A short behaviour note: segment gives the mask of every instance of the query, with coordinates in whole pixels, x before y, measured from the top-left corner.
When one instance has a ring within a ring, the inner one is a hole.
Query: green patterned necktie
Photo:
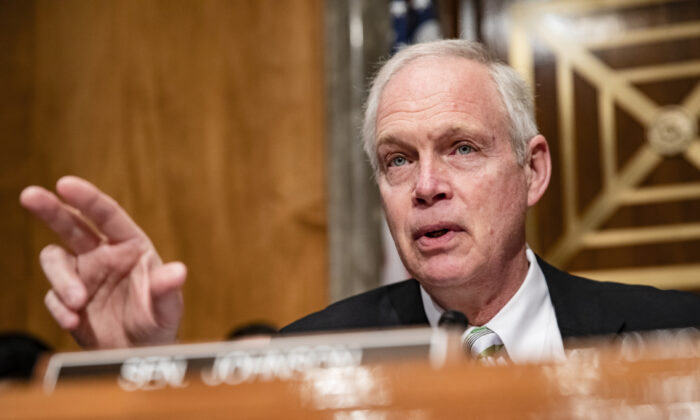
[[[475,328],[468,333],[463,343],[465,351],[473,356],[476,360],[490,360],[497,361],[500,359],[507,360],[507,355],[502,341],[498,335],[487,327],[483,326]]]

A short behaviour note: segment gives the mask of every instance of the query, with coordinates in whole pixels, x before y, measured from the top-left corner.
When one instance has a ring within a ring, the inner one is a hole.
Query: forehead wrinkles
[[[425,99],[423,104],[403,99],[388,102],[384,108],[378,113],[376,131],[377,146],[389,139],[398,136],[417,134],[431,140],[442,137],[450,133],[473,136],[484,136],[508,139],[507,125],[503,121],[503,113],[499,108],[494,113],[492,107],[486,107],[475,98],[463,98],[455,101],[453,95],[450,99],[431,101]]]
[[[397,72],[385,87],[380,97],[376,117],[376,134],[380,134],[380,125],[390,122],[407,121],[417,123],[415,116],[420,114],[421,120],[426,119],[441,113],[456,113],[455,117],[476,121],[493,129],[504,128],[507,124],[505,107],[499,93],[487,67],[482,64],[461,58],[449,57],[427,57],[416,61]],[[388,121],[382,121],[388,117]]]
[[[456,100],[452,97],[445,96],[442,100],[439,94],[434,94],[429,97],[421,99],[413,100],[401,98],[396,100],[386,102],[386,104],[379,109],[377,120],[379,121],[384,119],[397,120],[407,119],[411,121],[416,121],[415,115],[422,114],[420,119],[429,119],[435,115],[444,114],[455,114],[455,116],[462,116],[468,118],[473,117],[473,113],[468,112],[476,110],[481,105],[471,98],[463,98]],[[491,114],[485,114],[487,118]]]
[[[424,68],[412,69],[417,65],[413,64],[397,73],[384,88],[379,98],[378,111],[378,117],[388,112],[402,111],[406,112],[426,110],[440,105],[441,99],[449,99],[451,91],[460,89],[454,81],[453,74],[448,74],[450,81],[444,79],[437,83],[431,83],[435,75],[428,73]]]
[[[461,112],[460,108],[465,104],[448,97],[442,91],[422,98],[407,98],[403,97],[393,98],[383,101],[380,105],[378,113],[378,121],[388,116],[397,117],[395,118],[409,117],[416,114],[425,114],[424,117],[429,118],[437,114],[445,112]]]

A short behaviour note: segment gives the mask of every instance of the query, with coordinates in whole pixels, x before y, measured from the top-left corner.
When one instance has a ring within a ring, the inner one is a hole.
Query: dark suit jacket
[[[596,281],[574,276],[553,267],[542,260],[538,261],[546,280],[562,338],[615,334],[623,332],[700,326],[700,296],[677,291],[663,291],[649,286],[636,286]],[[413,325],[428,325],[420,294],[419,283],[412,279],[372,290],[335,303],[320,311],[309,315],[283,328],[282,333],[393,327]]]

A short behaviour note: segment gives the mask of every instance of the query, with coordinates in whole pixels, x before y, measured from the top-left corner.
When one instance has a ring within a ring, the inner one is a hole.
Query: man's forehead
[[[433,115],[441,115],[445,118],[457,120],[445,122],[453,125],[459,123],[483,128],[503,125],[504,108],[495,84],[486,65],[464,58],[439,56],[437,57],[423,57],[415,60],[398,71],[386,86],[380,96],[376,119],[376,136],[381,137],[387,133],[380,133],[393,121],[423,121]]]
[[[476,89],[482,89],[492,87],[493,83],[487,67],[481,63],[461,57],[447,56],[429,56],[416,59],[407,64],[393,75],[385,87],[380,97],[380,103],[397,90],[404,96],[418,98],[432,95],[441,92],[451,91],[459,89],[468,91],[470,87]],[[485,83],[492,86],[484,86]]]

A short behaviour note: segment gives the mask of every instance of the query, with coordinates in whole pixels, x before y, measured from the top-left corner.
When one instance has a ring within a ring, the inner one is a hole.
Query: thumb
[[[151,282],[150,287],[153,312],[156,322],[162,327],[168,329],[177,329],[183,310],[183,302],[181,290],[187,275],[187,268],[182,262],[172,262],[163,265],[155,269],[151,273]]]

